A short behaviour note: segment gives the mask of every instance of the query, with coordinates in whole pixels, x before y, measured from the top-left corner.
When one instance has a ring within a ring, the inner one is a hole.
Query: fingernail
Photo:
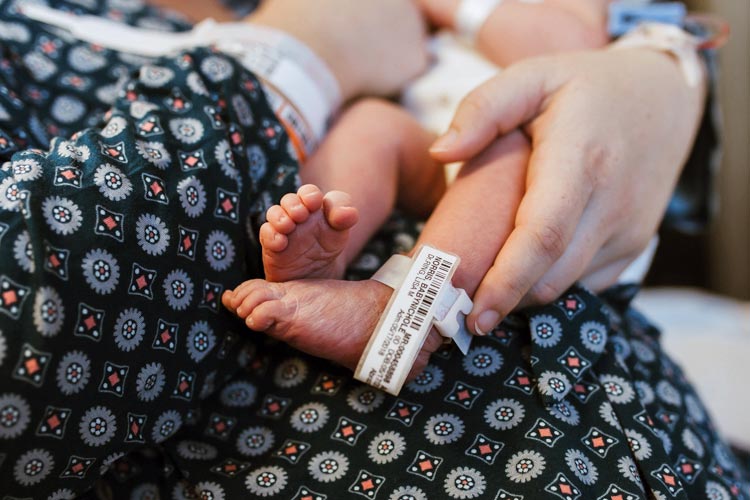
[[[446,133],[436,140],[432,145],[429,150],[432,152],[441,152],[449,150],[451,146],[455,143],[458,136],[458,132],[454,129],[449,129]]]
[[[475,328],[478,334],[483,336],[488,334],[499,322],[500,318],[500,314],[493,310],[487,310],[479,315],[479,316],[475,323]]]

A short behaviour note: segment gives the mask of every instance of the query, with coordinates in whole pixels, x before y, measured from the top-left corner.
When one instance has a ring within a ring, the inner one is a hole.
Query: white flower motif
[[[120,273],[119,264],[112,254],[102,249],[92,249],[85,256],[82,263],[83,272],[85,280],[94,291],[100,295],[104,295],[112,293],[118,284]]]
[[[599,377],[599,381],[605,392],[608,398],[612,403],[619,404],[626,404],[631,402],[635,397],[635,392],[630,383],[620,376],[608,374],[604,374]]]
[[[502,398],[490,403],[486,408],[484,414],[484,418],[488,425],[494,429],[501,430],[507,430],[515,427],[521,423],[525,415],[525,408],[521,403],[514,399],[506,398]]]
[[[99,166],[96,171],[94,177],[95,182],[103,196],[112,201],[120,201],[128,197],[133,189],[131,181],[127,177],[120,169],[115,166],[108,163],[104,163]]]
[[[480,346],[472,349],[464,356],[462,361],[465,371],[471,375],[479,377],[489,376],[498,371],[503,366],[503,357],[501,353],[495,349],[487,346]]]
[[[83,102],[79,99],[70,95],[62,95],[55,98],[55,99],[49,109],[50,112],[53,117],[60,122],[66,124],[72,124],[81,118],[87,110]]]
[[[343,454],[336,451],[324,451],[312,457],[308,465],[308,470],[312,477],[318,481],[326,483],[336,481],[345,476],[349,468],[349,459]]]
[[[31,409],[27,401],[22,396],[12,393],[0,394],[0,440],[12,439],[18,437],[25,431],[29,424],[31,419]]]
[[[23,158],[14,161],[10,164],[13,177],[19,182],[28,181],[34,181],[42,175],[42,168],[40,164],[37,160],[30,158]]]
[[[85,145],[77,145],[72,142],[61,140],[57,146],[57,152],[60,156],[71,158],[80,163],[86,162],[90,156],[90,148]]]
[[[144,316],[137,308],[129,308],[122,311],[115,322],[114,331],[114,339],[117,347],[126,352],[129,352],[136,348],[141,342],[144,336],[146,328]]]
[[[606,327],[599,322],[593,321],[589,321],[582,324],[580,330],[580,337],[583,344],[587,349],[595,353],[600,353],[604,351],[608,335]]]
[[[42,286],[36,292],[33,311],[33,319],[35,327],[42,337],[51,337],[55,336],[61,331],[65,317],[65,311],[62,299],[57,291],[53,288],[49,286]]]
[[[100,135],[105,138],[112,138],[116,136],[126,129],[127,125],[127,121],[121,116],[113,116],[109,121],[105,127],[100,131]]]
[[[215,230],[210,233],[206,239],[206,258],[211,268],[217,272],[224,271],[232,265],[235,255],[235,249],[234,244],[228,234],[223,231]]]
[[[183,440],[178,443],[176,449],[177,453],[183,458],[193,460],[211,460],[217,457],[218,451],[215,447],[209,444],[192,440]]]
[[[419,488],[412,486],[401,486],[392,492],[388,499],[389,500],[429,500],[425,492]]]
[[[274,383],[278,386],[284,388],[291,388],[297,386],[303,382],[307,376],[308,372],[308,368],[307,363],[301,358],[296,357],[287,359],[278,365],[274,372]]]
[[[627,437],[629,446],[634,455],[637,460],[642,461],[650,458],[652,452],[650,443],[643,434],[633,429],[625,429],[625,433]]]
[[[163,143],[154,141],[149,142],[138,140],[136,142],[136,149],[141,156],[159,169],[164,170],[168,168],[171,163],[172,159],[170,154]]]
[[[46,499],[49,500],[74,500],[78,496],[71,490],[66,488],[62,488],[55,491]]]
[[[109,442],[115,435],[117,428],[117,424],[115,416],[112,411],[103,406],[95,406],[86,411],[79,424],[79,433],[83,441],[89,446],[96,447],[101,446]]]
[[[486,488],[486,481],[483,474],[475,469],[467,467],[458,467],[450,471],[444,481],[444,488],[446,492],[451,498],[462,499],[468,499],[475,498],[483,494]]]
[[[176,433],[183,426],[183,420],[181,415],[175,410],[167,410],[157,417],[152,430],[152,439],[157,443],[161,443]]]
[[[250,168],[250,175],[253,181],[257,182],[265,176],[267,168],[267,158],[262,148],[256,144],[248,147],[246,152]]]
[[[330,413],[326,405],[318,402],[311,402],[303,405],[296,409],[292,414],[290,418],[290,425],[296,430],[303,433],[311,433],[316,432],[323,428],[329,419]]]
[[[622,429],[620,423],[612,405],[609,401],[604,401],[599,408],[599,414],[603,420],[618,430]]]
[[[456,441],[463,435],[465,427],[463,422],[458,416],[451,414],[444,413],[431,416],[426,423],[424,432],[427,440],[436,445],[440,445],[449,444]]]
[[[161,218],[152,214],[142,214],[138,219],[136,223],[136,236],[140,247],[149,255],[156,256],[163,254],[167,249],[171,238],[166,225]]]
[[[159,109],[157,105],[149,102],[136,100],[130,103],[130,113],[132,117],[139,120],[143,118],[150,112]]]
[[[524,450],[514,454],[506,463],[505,474],[512,481],[518,483],[525,483],[541,475],[545,468],[546,462],[543,456],[537,452],[530,450]]]
[[[619,471],[624,478],[628,479],[638,485],[641,490],[643,490],[642,482],[639,474],[637,466],[633,460],[630,456],[624,456],[619,458],[617,462]]]
[[[646,363],[653,363],[656,359],[656,355],[653,349],[644,342],[640,340],[636,339],[631,339],[630,342],[632,350],[635,355],[641,362]]]
[[[27,272],[33,273],[35,269],[35,264],[33,258],[33,249],[30,236],[27,230],[23,230],[16,239],[14,243],[14,258],[20,267]]]
[[[28,192],[21,190],[16,180],[12,177],[8,177],[0,182],[0,207],[8,211],[16,212],[20,211],[22,202],[28,196]]]
[[[692,394],[686,394],[684,397],[684,401],[688,416],[693,422],[699,424],[705,422],[707,416],[705,411],[702,405],[698,399]]]
[[[636,388],[637,395],[640,401],[644,406],[652,403],[655,399],[655,395],[654,391],[648,383],[642,380],[634,381],[635,390]]]
[[[49,196],[43,201],[42,208],[46,221],[49,226],[55,233],[63,235],[69,235],[74,233],[80,228],[83,219],[82,213],[77,204],[67,198],[56,196]]]
[[[170,82],[174,77],[174,71],[169,68],[152,64],[148,64],[143,66],[142,65],[139,75],[139,79],[146,87],[153,88],[158,88],[163,86]]]
[[[544,347],[553,347],[559,342],[562,337],[562,328],[560,322],[554,317],[550,315],[535,315],[530,320],[530,328],[532,341],[537,345]]]
[[[260,426],[247,428],[239,435],[236,442],[236,446],[239,453],[245,456],[249,456],[254,457],[263,455],[271,449],[275,440],[275,435],[269,428]]]
[[[47,450],[36,448],[23,453],[16,462],[14,468],[14,477],[17,482],[23,486],[30,486],[38,483],[42,481],[52,472],[55,463],[53,455]]]
[[[231,63],[222,57],[216,56],[209,56],[202,61],[200,67],[201,70],[208,79],[215,83],[218,83],[231,77],[234,71]]]
[[[154,400],[162,391],[166,383],[166,379],[164,367],[160,363],[154,362],[142,367],[137,376],[136,381],[136,392],[139,399],[148,402]]]
[[[0,366],[2,366],[7,354],[7,341],[1,329],[0,331]]]
[[[197,143],[203,138],[204,132],[204,126],[200,121],[194,118],[178,118],[170,120],[169,125],[171,131],[176,139],[185,144],[191,145]]]
[[[89,380],[91,373],[90,374],[91,363],[89,357],[84,353],[80,351],[70,351],[63,356],[58,366],[56,374],[58,388],[65,395],[71,395],[79,392],[84,389]]]
[[[658,398],[667,404],[678,407],[682,405],[682,401],[680,393],[673,385],[666,380],[662,380],[657,383],[655,392],[656,392]]]
[[[163,283],[163,286],[168,305],[173,309],[179,311],[186,309],[189,305],[192,299],[194,291],[194,286],[192,281],[188,274],[181,269],[175,269],[168,274]]]
[[[376,435],[371,441],[368,447],[368,455],[371,460],[377,464],[381,465],[389,463],[400,457],[406,451],[406,441],[400,433],[392,431],[385,431]]]
[[[598,471],[596,467],[586,455],[582,451],[574,449],[567,449],[565,456],[565,461],[569,468],[582,483],[588,486],[594,484],[598,478]]]
[[[365,414],[370,413],[382,405],[385,400],[385,396],[383,392],[366,385],[358,385],[349,392],[347,396],[347,404],[356,412]]]
[[[194,490],[197,497],[201,499],[222,500],[226,499],[225,491],[219,483],[206,481],[201,481],[196,484]]]
[[[572,386],[568,378],[564,373],[555,371],[544,371],[539,377],[537,384],[540,393],[544,395],[552,397],[553,399],[560,400],[567,394]]]
[[[442,383],[444,379],[444,374],[442,369],[435,365],[427,365],[423,371],[414,379],[410,383],[406,385],[406,389],[419,394],[422,394],[430,392],[438,388]]]
[[[226,385],[222,390],[220,394],[221,403],[226,406],[238,408],[247,407],[251,406],[255,401],[257,394],[257,388],[249,382],[245,381],[237,380]]]
[[[702,458],[705,453],[705,448],[702,441],[694,431],[691,428],[687,427],[683,430],[681,437],[682,441],[686,448],[693,452],[698,458]]]
[[[208,96],[209,94],[207,89],[199,74],[194,71],[191,71],[186,78],[186,82],[191,91],[195,94],[204,96]]]
[[[240,172],[235,163],[234,156],[229,143],[226,139],[222,139],[216,146],[214,150],[214,155],[221,168],[223,173],[229,178],[238,182],[240,181]]]
[[[206,321],[198,321],[193,324],[188,333],[187,340],[187,348],[190,358],[197,362],[202,361],[216,345],[216,337],[213,330]]]
[[[573,405],[573,404],[565,400],[560,401],[547,407],[547,408],[551,415],[571,426],[577,426],[580,421],[580,415],[577,409]]]
[[[245,480],[245,484],[247,488],[251,493],[264,497],[269,496],[273,496],[281,492],[287,486],[287,472],[279,466],[266,466],[254,470],[248,474]]]
[[[707,500],[729,500],[732,498],[727,490],[724,486],[717,482],[709,479],[706,483],[705,491]]]
[[[180,181],[177,188],[181,204],[188,217],[195,218],[201,215],[205,209],[207,204],[206,193],[202,183],[195,176],[190,176]]]

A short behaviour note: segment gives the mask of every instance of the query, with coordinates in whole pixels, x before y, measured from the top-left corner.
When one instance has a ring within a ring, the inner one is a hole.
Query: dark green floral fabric
[[[683,374],[660,348],[657,331],[627,305],[635,289],[620,288],[600,297],[576,286],[552,304],[513,316],[486,338],[477,338],[467,357],[447,347],[395,398],[353,381],[349,372],[248,331],[219,305],[222,291],[261,273],[256,233],[266,208],[297,186],[297,163],[284,132],[268,106],[259,82],[231,59],[209,49],[197,49],[169,58],[149,61],[81,42],[23,18],[13,0],[0,6],[0,497],[41,499],[92,498],[468,499],[749,499],[747,472],[721,439]],[[186,25],[132,1],[54,1],[56,8],[96,14],[151,28],[183,29]],[[419,225],[396,216],[351,268],[351,278],[366,278],[392,253],[412,245]]]

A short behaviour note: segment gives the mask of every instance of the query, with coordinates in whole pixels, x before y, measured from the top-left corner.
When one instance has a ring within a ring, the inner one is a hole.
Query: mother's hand
[[[532,140],[532,151],[526,182],[526,192],[516,216],[515,227],[477,291],[467,323],[486,333],[515,307],[552,301],[575,281],[583,278],[583,283],[597,291],[613,283],[632,260],[646,247],[661,219],[679,173],[692,144],[701,115],[704,91],[703,87],[688,87],[676,62],[667,54],[646,49],[629,49],[575,53],[528,60],[511,67],[467,96],[461,105],[448,132],[433,145],[432,155],[443,162],[462,161],[473,157],[499,137],[521,126]]]
[[[397,92],[410,80],[422,72],[428,63],[424,21],[414,0],[274,0],[263,3],[260,9],[248,17],[247,21],[278,28],[301,40],[326,61],[338,79],[345,98],[361,95],[389,95]]]

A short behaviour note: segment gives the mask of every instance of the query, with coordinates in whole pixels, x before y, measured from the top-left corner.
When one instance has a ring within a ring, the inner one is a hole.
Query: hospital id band
[[[464,354],[468,351],[472,336],[465,327],[464,316],[472,309],[472,303],[463,289],[453,288],[451,279],[459,263],[459,257],[426,245],[421,247],[413,259],[405,256],[394,256],[371,278],[385,284],[395,290],[355,370],[355,378],[374,387],[395,395],[399,393],[432,327],[435,326],[442,335],[453,339]]]

